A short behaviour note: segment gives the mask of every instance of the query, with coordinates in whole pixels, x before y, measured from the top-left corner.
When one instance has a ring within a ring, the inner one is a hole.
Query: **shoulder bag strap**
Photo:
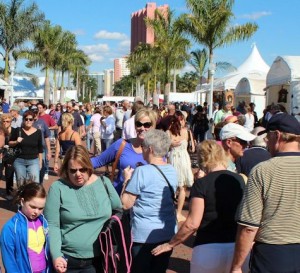
[[[175,202],[177,201],[175,197],[175,193],[174,190],[171,185],[167,178],[158,166],[154,164],[150,164],[153,166],[159,171],[166,181],[169,187],[173,201]]]
[[[113,182],[116,168],[117,168],[117,165],[119,161],[121,155],[123,151],[126,144],[126,140],[123,140],[120,146],[118,151],[114,162],[112,166],[112,171],[110,177],[111,182]]]

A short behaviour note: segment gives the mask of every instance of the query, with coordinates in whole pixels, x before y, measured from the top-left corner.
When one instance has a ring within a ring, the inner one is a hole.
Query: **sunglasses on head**
[[[149,128],[153,125],[152,124],[151,122],[147,122],[143,123],[139,121],[136,121],[135,124],[135,126],[139,128],[143,126],[145,128]]]
[[[25,118],[25,121],[33,121],[33,118]]]
[[[71,168],[69,169],[70,173],[74,174],[77,173],[78,170],[80,173],[85,173],[89,170],[86,168],[81,168],[75,169]]]

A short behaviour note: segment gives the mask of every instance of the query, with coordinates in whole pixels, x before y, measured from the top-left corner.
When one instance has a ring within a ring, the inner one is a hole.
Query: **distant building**
[[[95,73],[90,73],[89,76],[95,78],[96,78],[97,82],[97,95],[104,95],[104,93],[105,87],[104,89],[105,82],[104,84],[105,80],[104,73],[94,72]]]
[[[134,50],[139,43],[146,43],[153,44],[154,40],[154,34],[153,30],[146,26],[144,19],[147,18],[154,19],[155,15],[155,11],[156,9],[163,13],[167,12],[169,6],[167,4],[160,6],[156,7],[156,3],[147,3],[145,8],[132,13],[131,18],[131,52],[134,51]]]
[[[104,95],[107,96],[111,96],[113,92],[114,78],[114,70],[112,69],[106,69],[108,70],[104,70]]]
[[[122,77],[130,74],[130,70],[127,66],[127,57],[123,57],[123,58],[114,59],[114,82],[115,82],[119,81]]]

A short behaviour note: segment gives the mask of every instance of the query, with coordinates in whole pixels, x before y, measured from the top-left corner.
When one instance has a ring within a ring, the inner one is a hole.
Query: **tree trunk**
[[[169,104],[170,102],[169,97],[171,85],[171,83],[169,82],[165,84],[164,97],[164,103]]]
[[[49,105],[50,101],[50,87],[49,74],[49,70],[47,66],[46,69],[45,81],[44,86],[44,103],[47,105]]]
[[[65,99],[65,95],[64,80],[64,71],[62,71],[61,87],[60,88],[60,100],[62,103],[67,101]]]

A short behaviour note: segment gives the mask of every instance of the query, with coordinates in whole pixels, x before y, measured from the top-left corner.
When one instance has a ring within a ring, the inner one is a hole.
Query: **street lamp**
[[[11,74],[10,83],[11,87],[10,92],[10,105],[12,106],[14,102],[13,94],[14,92],[14,80],[13,82],[15,67],[15,61],[16,60],[12,59],[10,60],[9,61],[9,66]]]
[[[209,117],[210,119],[214,117],[212,116],[213,112],[213,92],[214,78],[215,70],[216,66],[215,63],[211,62],[209,65],[209,69],[211,77],[210,88],[210,93],[209,110]]]

